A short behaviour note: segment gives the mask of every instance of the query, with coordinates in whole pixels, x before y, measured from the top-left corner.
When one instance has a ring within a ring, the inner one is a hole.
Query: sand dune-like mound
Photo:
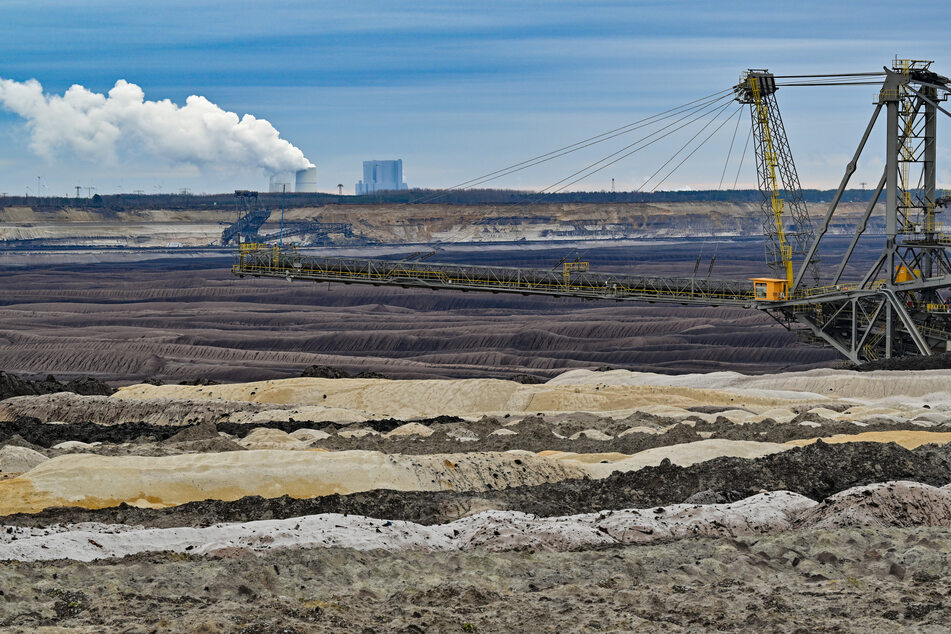
[[[654,448],[631,455],[613,453],[597,454],[582,454],[567,452],[541,452],[552,459],[572,464],[580,463],[590,476],[596,478],[603,478],[617,471],[625,472],[660,465],[665,459],[676,465],[686,466],[722,457],[757,458],[788,450],[791,446],[777,443],[715,439],[698,441]]]
[[[792,449],[790,445],[749,441],[707,440],[651,449],[632,455],[615,453],[585,454],[552,451],[539,454],[523,451],[417,455],[386,454],[372,451],[343,451],[307,450],[307,443],[279,430],[260,428],[238,442],[250,451],[216,453],[113,457],[85,454],[69,454],[47,461],[19,477],[0,483],[0,514],[37,511],[53,506],[76,506],[93,509],[111,507],[121,503],[158,508],[206,499],[233,500],[248,496],[309,498],[382,489],[406,491],[481,491],[556,482],[572,478],[607,478],[611,473],[631,471],[668,462],[684,466],[722,457],[757,458]]]
[[[233,500],[249,495],[268,497],[289,496],[303,498],[381,489],[421,491],[479,491],[583,477],[587,473],[581,468],[526,452],[447,454],[420,456],[387,455],[378,452],[358,451],[335,452],[258,450],[236,452],[145,457],[140,456],[110,457],[84,454],[60,456],[47,461],[23,475],[0,483],[0,515],[23,512],[35,512],[52,506],[111,507],[124,502],[132,505],[160,507],[207,499]]]
[[[762,494],[735,503],[716,505],[680,505],[546,518],[513,511],[487,511],[443,525],[425,526],[415,523],[330,514],[280,520],[270,520],[196,528],[139,529],[113,525],[87,525],[41,529],[15,529],[0,537],[0,560],[32,561],[65,558],[87,561],[153,551],[187,552],[196,556],[236,548],[259,551],[287,548],[341,547],[359,550],[482,550],[499,551],[527,549],[561,551],[610,545],[639,544],[698,536],[738,536],[777,532],[789,528],[795,515],[817,503],[797,494],[782,491]]]
[[[764,492],[730,504],[681,504],[643,509],[629,509],[544,518],[517,511],[485,511],[445,524],[427,526],[415,523],[330,513],[293,518],[217,525],[204,528],[183,527],[147,529],[111,524],[56,525],[39,528],[12,527],[0,534],[0,560],[34,561],[67,558],[84,561],[156,551],[187,552],[195,556],[232,550],[263,551],[291,548],[341,547],[357,550],[496,551],[521,550],[566,551],[614,545],[644,544],[696,537],[736,537],[776,534],[795,528],[850,529],[865,527],[896,528],[923,526],[951,526],[951,491],[913,482],[896,481],[852,488],[819,502],[788,491]]]
[[[48,458],[42,454],[30,448],[10,445],[0,447],[0,473],[19,473],[26,472],[46,461]]]
[[[407,419],[449,415],[475,418],[494,413],[523,413],[592,412],[622,416],[650,407],[728,406],[766,411],[779,407],[788,407],[802,399],[818,397],[796,393],[744,393],[673,385],[633,384],[551,384],[529,385],[494,379],[424,380],[401,381],[372,379],[339,379],[299,378],[205,387],[170,385],[157,386],[146,384],[123,387],[112,398],[117,401],[132,401],[141,399],[152,402],[162,399],[197,402],[220,401],[276,405],[320,406],[354,412],[369,418],[393,417]]]
[[[889,527],[951,526],[951,488],[947,486],[939,488],[915,482],[897,481],[851,488],[829,497],[822,504],[807,511],[797,518],[797,526],[829,529],[860,526]]]
[[[238,444],[247,449],[268,449],[297,450],[309,448],[309,443],[298,439],[283,431],[277,429],[263,428],[257,428],[237,442]]]
[[[951,382],[951,370],[858,372],[849,370],[823,369],[762,375],[747,375],[731,371],[713,372],[698,374],[663,375],[647,372],[632,372],[625,370],[602,372],[580,369],[566,372],[548,381],[547,385],[586,385],[671,386],[732,391],[737,393],[780,396],[815,395],[834,398],[885,399],[893,397],[914,398],[943,393],[944,401],[951,401],[947,388]]]
[[[730,372],[670,376],[644,372],[571,370],[543,384],[531,385],[496,379],[406,380],[304,378],[209,386],[135,385],[120,389],[111,399],[121,401],[216,403],[234,421],[248,422],[268,420],[325,420],[354,421],[392,417],[407,420],[445,415],[479,417],[488,414],[548,414],[584,412],[620,417],[639,412],[682,420],[688,418],[712,423],[722,417],[736,423],[789,422],[806,410],[836,422],[889,421],[898,422],[914,420],[929,425],[951,422],[951,393],[947,392],[951,371],[909,372],[880,372],[862,373],[839,370],[820,370],[764,376],[751,376]],[[715,411],[697,411],[704,407]]]

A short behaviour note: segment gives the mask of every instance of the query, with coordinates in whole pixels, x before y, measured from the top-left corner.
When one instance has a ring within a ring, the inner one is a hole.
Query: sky
[[[895,56],[935,60],[935,70],[951,76],[947,26],[951,20],[951,2],[848,1],[746,2],[499,0],[472,2],[405,1],[208,1],[4,0],[0,36],[0,78],[21,82],[37,79],[46,94],[61,95],[76,83],[95,93],[107,93],[120,79],[141,86],[147,100],[168,100],[182,107],[190,95],[200,95],[224,110],[265,120],[317,166],[319,190],[352,193],[364,160],[403,158],[405,181],[412,187],[448,187],[731,87],[745,68],[766,68],[780,75],[878,71]],[[96,192],[224,192],[237,188],[264,189],[268,175],[259,165],[225,160],[192,161],[160,152],[140,138],[127,138],[111,153],[66,146],[40,154],[26,118],[0,109],[0,193],[20,194],[43,195],[75,194],[75,186],[94,187]],[[777,96],[803,187],[835,188],[871,114],[876,87],[781,88]],[[749,128],[749,113],[732,104],[699,138],[725,123],[704,146],[660,185],[661,190],[756,186],[749,150],[741,166],[738,158]],[[649,178],[694,132],[678,141],[674,135],[571,186],[573,190],[624,190],[656,186]],[[636,139],[625,136],[486,184],[523,189],[543,189]],[[877,129],[852,181],[877,183],[884,155],[884,138]],[[951,184],[951,153],[940,137],[950,122],[939,119],[939,184]]]

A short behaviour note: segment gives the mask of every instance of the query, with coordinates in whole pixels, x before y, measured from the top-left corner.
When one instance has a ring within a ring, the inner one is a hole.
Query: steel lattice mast
[[[814,254],[808,262],[804,259],[808,248],[815,238],[814,228],[802,195],[801,186],[775,96],[777,89],[775,77],[766,70],[751,69],[742,76],[739,84],[734,88],[738,102],[750,105],[759,190],[763,195],[763,230],[767,264],[792,287],[794,280],[794,266],[804,263],[815,286],[819,283],[818,257]]]

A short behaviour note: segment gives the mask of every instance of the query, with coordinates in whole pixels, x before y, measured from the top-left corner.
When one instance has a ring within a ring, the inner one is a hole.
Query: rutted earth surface
[[[941,631],[950,616],[948,564],[951,545],[951,370],[854,373],[830,369],[752,377],[730,372],[670,376],[623,371],[571,370],[539,384],[491,379],[398,381],[370,378],[302,378],[238,384],[136,385],[118,389],[27,389],[7,378],[23,394],[0,401],[0,562],[0,627],[16,631],[49,627],[143,631],[602,631],[816,630]]]

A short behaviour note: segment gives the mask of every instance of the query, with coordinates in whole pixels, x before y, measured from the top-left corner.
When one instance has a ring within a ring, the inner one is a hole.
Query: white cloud
[[[279,136],[279,132],[266,120],[246,114],[242,117],[221,108],[204,97],[193,95],[187,98],[184,106],[178,106],[169,100],[147,101],[143,89],[122,79],[105,95],[91,91],[79,85],[72,85],[62,96],[45,94],[37,80],[21,82],[0,78],[0,106],[26,119],[33,151],[49,160],[64,151],[95,162],[117,163],[125,152],[155,157],[173,164],[219,167],[226,165],[261,168],[271,173],[296,170],[311,166],[301,150]]]

